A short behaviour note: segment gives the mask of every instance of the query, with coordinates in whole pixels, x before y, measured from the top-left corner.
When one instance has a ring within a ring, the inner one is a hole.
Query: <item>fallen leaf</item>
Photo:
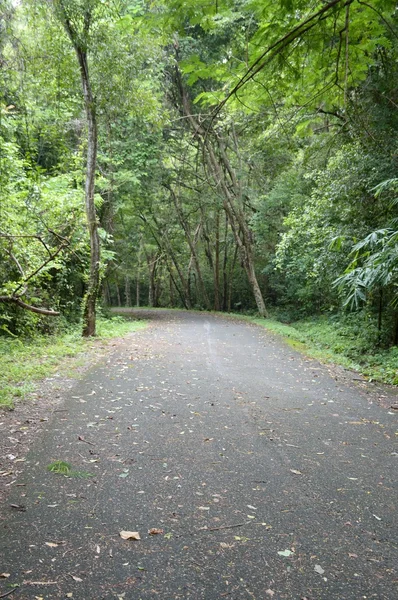
[[[147,532],[151,535],[163,534],[164,533],[164,529],[152,528]]]
[[[316,572],[321,575],[322,575],[326,572],[325,571],[320,565],[315,565],[314,570]]]
[[[10,574],[8,573],[1,573],[0,576],[0,578],[9,578],[10,576]]]
[[[230,549],[234,547],[236,545],[234,544],[229,544],[224,542],[220,542],[220,547],[224,549]]]
[[[271,597],[272,597],[276,594],[275,593],[273,590],[269,589],[265,591],[265,594]]]
[[[300,471],[295,469],[290,469],[290,473],[291,471],[294,474],[301,475],[304,474]]]
[[[45,542],[45,545],[50,546],[48,547],[54,548],[58,547],[58,544],[57,543],[49,542]]]
[[[83,580],[80,578],[76,576],[72,575],[70,575],[74,581],[78,582],[82,582]]]
[[[141,540],[141,538],[139,532],[124,531],[124,530],[120,532],[120,537],[125,540]]]
[[[66,592],[66,596],[67,598],[71,598],[73,597],[73,593],[71,592],[67,593]]]
[[[285,557],[289,557],[293,554],[294,554],[291,550],[287,549],[283,551],[278,551],[278,555]]]

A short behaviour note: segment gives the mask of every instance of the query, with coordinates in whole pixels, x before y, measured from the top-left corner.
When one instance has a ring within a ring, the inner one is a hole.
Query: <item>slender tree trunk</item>
[[[90,266],[88,286],[84,301],[83,312],[83,336],[87,337],[96,335],[96,304],[100,288],[100,241],[98,233],[98,224],[94,200],[95,174],[97,159],[97,148],[98,140],[95,99],[92,92],[90,80],[87,56],[87,43],[91,20],[91,12],[88,8],[83,16],[84,23],[82,35],[77,32],[68,15],[65,0],[59,0],[56,4],[59,8],[63,25],[70,39],[76,54],[80,69],[82,88],[88,128],[86,172],[85,185],[85,205],[90,243]]]
[[[137,275],[136,286],[136,307],[139,307],[140,305],[140,280],[138,276]]]
[[[231,263],[229,271],[228,284],[228,289],[227,310],[229,312],[231,312],[232,307],[232,303],[233,281],[233,275],[235,268],[236,263],[238,254],[238,247],[236,244],[235,248],[232,262]]]
[[[216,221],[215,228],[216,226],[215,249],[215,257],[214,280],[214,310],[219,312],[220,308],[220,212],[217,208],[216,217]]]
[[[174,307],[175,303],[174,292],[174,284],[173,279],[171,273],[169,273],[169,296],[170,306],[173,307]]]
[[[229,246],[228,241],[228,217],[225,213],[225,222],[224,245],[223,268],[223,291],[222,308],[223,312],[227,310],[228,286],[228,274],[227,270],[228,260],[228,250]]]
[[[153,306],[158,308],[159,304],[159,301],[161,290],[162,270],[164,270],[157,265],[156,268],[156,273],[154,279],[154,302]]]
[[[193,262],[197,274],[198,286],[202,298],[207,309],[210,309],[210,301],[204,284],[199,260],[196,249],[196,245],[199,238],[200,230],[200,222],[193,237],[193,239],[179,199],[171,186],[167,186],[176,209],[177,215],[185,234],[185,236],[191,252],[191,257],[189,271]]]
[[[182,286],[182,291],[176,283],[169,264],[166,259],[166,265],[173,279],[175,287],[178,292],[183,303],[186,309],[191,309],[190,293],[189,288],[189,282],[186,278],[172,248],[166,232],[163,233],[161,239],[165,241],[165,247],[162,246],[162,243],[159,239],[158,234],[157,236],[151,227],[151,232],[160,251],[164,250],[166,257],[170,257],[171,260],[176,270]],[[161,230],[155,217],[153,215],[153,219],[159,231]]]
[[[156,261],[156,257],[146,254],[149,278],[148,293],[148,303],[150,307],[155,307],[155,281]]]
[[[109,282],[107,281],[105,281],[103,285],[103,290],[104,304],[107,306],[111,306],[112,304],[110,289]]]
[[[88,71],[87,58],[85,53],[80,53],[82,57],[81,60],[81,71],[88,126],[87,164],[85,188],[85,202],[87,219],[90,241],[90,269],[88,289],[85,299],[83,311],[83,336],[87,337],[96,335],[96,305],[100,283],[100,241],[98,233],[98,225],[96,212],[94,202],[94,196],[96,161],[97,153],[97,126],[95,108],[93,96],[91,90]]]
[[[121,299],[120,290],[118,283],[116,281],[116,285],[115,283],[117,297],[118,307],[121,307],[122,305]]]
[[[222,197],[224,209],[226,213],[239,250],[241,261],[246,273],[253,292],[259,314],[264,317],[268,316],[265,304],[255,271],[254,263],[252,233],[246,220],[242,205],[242,193],[238,179],[226,153],[224,141],[220,135],[203,128],[192,111],[190,100],[184,87],[179,69],[176,66],[176,82],[181,96],[182,110],[188,124],[202,147],[208,170]]]
[[[130,283],[130,279],[128,275],[125,275],[125,307],[131,307],[131,298]]]
[[[136,283],[136,306],[139,307],[140,305],[140,287],[141,271],[142,253],[143,245],[143,241],[142,234],[140,237],[138,253],[137,260]]]

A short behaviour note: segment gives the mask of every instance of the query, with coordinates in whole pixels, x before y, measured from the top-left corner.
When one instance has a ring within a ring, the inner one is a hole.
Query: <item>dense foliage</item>
[[[0,162],[0,326],[5,336],[53,327],[55,311],[68,320],[79,318],[95,264],[101,284],[94,301],[112,305],[182,306],[188,308],[254,311],[265,317],[270,310],[288,322],[314,315],[330,315],[343,321],[350,310],[366,349],[387,347],[398,343],[398,179],[397,10],[392,0],[275,1],[247,0],[192,1],[62,0],[21,1],[1,0]],[[91,145],[90,110],[97,128],[93,201],[101,253],[93,262],[92,219],[87,212],[87,157]],[[93,95],[88,102],[81,65]]]

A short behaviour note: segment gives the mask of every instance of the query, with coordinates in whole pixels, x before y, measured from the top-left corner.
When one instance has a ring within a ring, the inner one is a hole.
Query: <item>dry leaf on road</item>
[[[141,538],[139,532],[124,531],[124,530],[120,532],[120,537],[125,540],[141,540]]]
[[[151,528],[148,532],[150,535],[163,534],[165,530],[156,528]]]

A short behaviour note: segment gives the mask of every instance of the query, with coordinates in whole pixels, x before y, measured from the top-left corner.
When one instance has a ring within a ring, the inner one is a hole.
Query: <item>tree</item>
[[[63,0],[54,0],[54,7],[62,23],[75,51],[79,66],[88,127],[86,172],[85,187],[85,201],[86,213],[90,242],[90,267],[88,287],[85,297],[83,312],[83,336],[87,337],[95,335],[96,329],[96,305],[100,287],[100,240],[98,232],[98,222],[94,200],[95,184],[95,176],[97,161],[98,135],[97,127],[96,104],[92,89],[88,60],[88,54],[90,43],[90,31],[96,11],[103,4],[98,0],[77,0],[67,3]]]

